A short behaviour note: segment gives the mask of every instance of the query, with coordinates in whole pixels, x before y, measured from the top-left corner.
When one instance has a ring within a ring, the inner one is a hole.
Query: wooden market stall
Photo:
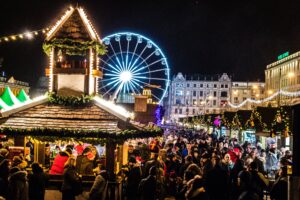
[[[70,141],[80,141],[92,144],[104,144],[106,149],[105,163],[106,167],[110,173],[110,180],[112,184],[115,180],[116,162],[123,162],[115,159],[123,156],[116,156],[115,151],[118,144],[121,149],[123,143],[128,139],[156,137],[162,135],[162,130],[154,126],[147,126],[134,121],[133,114],[107,100],[102,99],[98,94],[99,81],[102,77],[102,72],[99,68],[100,57],[106,51],[98,35],[88,19],[83,9],[79,7],[74,8],[70,7],[65,13],[50,30],[47,35],[43,48],[45,52],[49,57],[49,65],[46,69],[46,74],[49,79],[49,85],[48,94],[10,107],[2,110],[1,114],[0,125],[1,133],[14,138],[19,145],[23,145],[24,137],[30,136],[35,141],[34,160],[44,165],[45,146],[45,142]],[[114,192],[111,192],[111,199],[114,199]]]

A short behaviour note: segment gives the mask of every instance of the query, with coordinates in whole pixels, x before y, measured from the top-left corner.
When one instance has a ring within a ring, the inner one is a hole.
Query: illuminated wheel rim
[[[107,54],[101,57],[100,67],[103,71],[103,78],[99,83],[99,92],[104,98],[111,99],[118,99],[118,95],[141,95],[146,88],[151,89],[151,97],[153,101],[160,104],[166,95],[170,80],[169,67],[165,56],[160,48],[151,40],[139,34],[128,32],[124,32],[120,33],[117,33],[107,36],[102,39],[103,44],[106,45],[108,51]]]

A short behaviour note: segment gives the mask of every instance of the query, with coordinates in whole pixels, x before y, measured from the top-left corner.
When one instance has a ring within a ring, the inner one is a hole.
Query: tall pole
[[[281,68],[280,66],[279,73],[279,92],[277,102],[278,107],[280,107],[280,102],[281,104],[280,100],[281,102]]]

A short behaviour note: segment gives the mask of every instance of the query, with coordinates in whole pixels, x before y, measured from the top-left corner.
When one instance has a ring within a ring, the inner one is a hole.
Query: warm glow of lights
[[[18,36],[22,39],[23,39],[23,35],[21,34]]]
[[[36,35],[38,35],[38,32],[36,31],[33,33]]]
[[[208,99],[210,99],[210,100],[214,98],[211,96],[209,96]]]
[[[259,97],[259,94],[256,94],[256,97]]]
[[[273,91],[272,90],[268,90],[268,94],[273,94]]]
[[[257,85],[253,85],[253,89],[257,89],[259,87]]]
[[[289,78],[291,78],[295,76],[294,72],[289,72],[288,75]]]
[[[32,33],[28,32],[26,32],[25,35],[28,39],[32,39],[33,37]]]
[[[6,36],[4,39],[5,41],[9,41],[9,40]]]
[[[239,94],[238,93],[238,91],[236,90],[232,93],[235,95]]]
[[[86,26],[89,31],[90,35],[91,35],[92,39],[97,39],[99,38],[91,24],[87,17],[87,16],[82,8],[77,8],[81,17],[83,20]]]
[[[16,40],[16,36],[11,36],[12,41],[13,40]]]
[[[53,90],[53,68],[54,54],[54,50],[52,47],[49,57],[49,92],[52,92]]]
[[[55,24],[51,29],[48,28],[45,30],[49,30],[47,34],[47,36],[46,40],[48,40],[51,35],[55,32],[60,25],[64,23],[67,18],[73,13],[74,9],[73,7],[70,7],[70,9],[66,11],[66,12]]]

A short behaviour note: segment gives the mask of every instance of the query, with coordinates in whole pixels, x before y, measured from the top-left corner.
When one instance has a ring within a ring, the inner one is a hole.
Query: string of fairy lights
[[[243,106],[247,103],[250,102],[248,103],[261,104],[270,101],[279,95],[281,95],[291,97],[299,97],[300,95],[300,91],[292,92],[281,90],[280,90],[268,97],[260,100],[254,100],[250,98],[248,98],[239,104],[233,104],[229,101],[228,100],[228,105],[233,108],[239,108]]]
[[[32,31],[27,31],[23,33],[9,35],[0,37],[0,44],[14,41],[19,40],[23,40],[25,39],[30,40],[37,36],[41,35],[42,33],[43,35],[47,34],[48,31],[49,33],[50,28],[43,28],[45,29],[41,29]]]

